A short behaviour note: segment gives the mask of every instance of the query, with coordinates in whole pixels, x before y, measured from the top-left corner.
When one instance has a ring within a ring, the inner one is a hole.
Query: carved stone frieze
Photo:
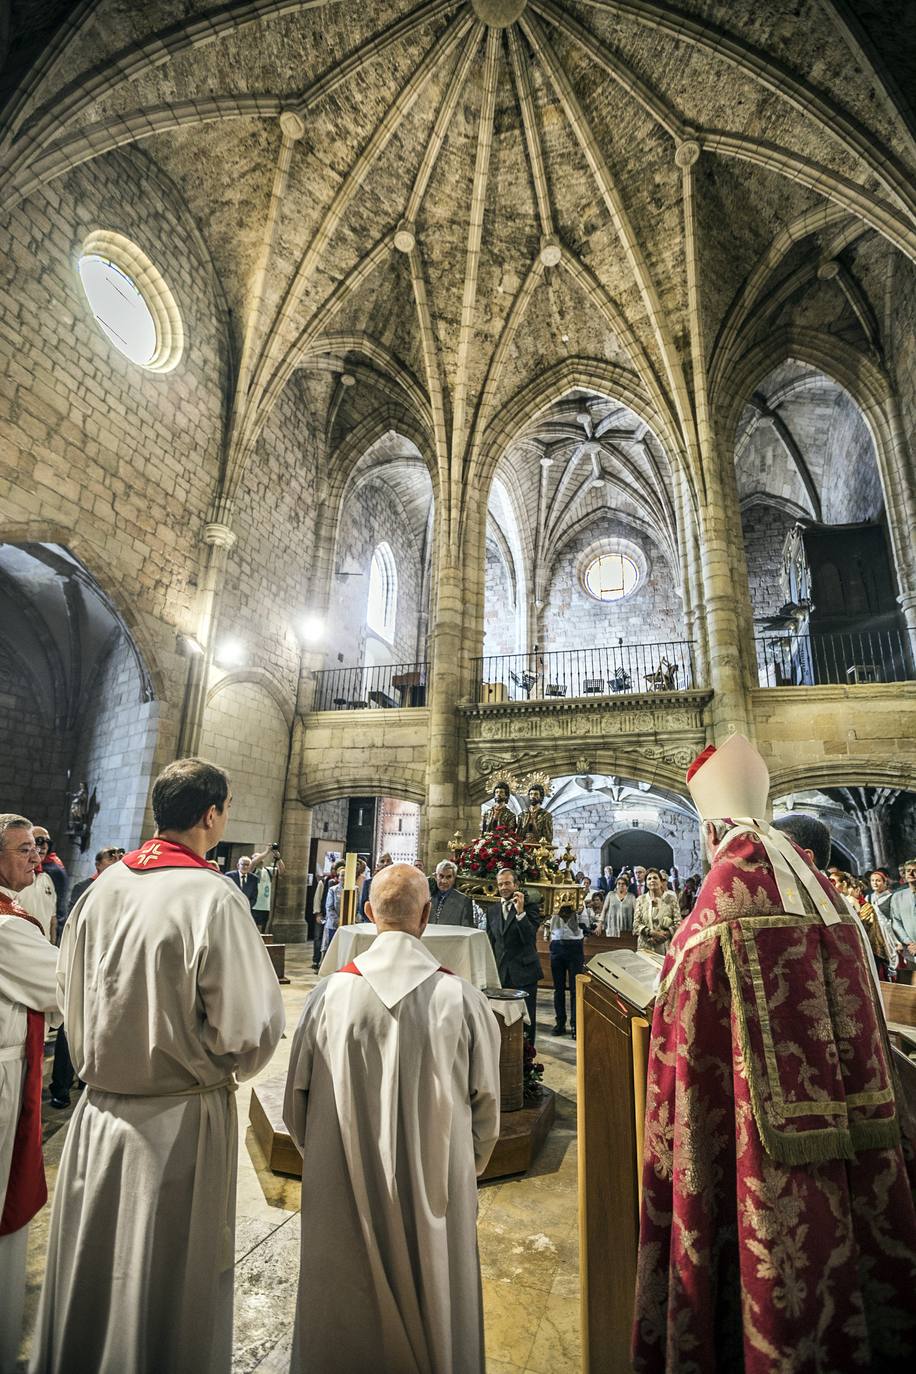
[[[704,709],[709,698],[709,693],[679,693],[627,699],[627,702],[566,703],[520,702],[467,708],[467,736],[469,747],[476,741],[561,740],[576,738],[618,738],[632,736],[656,736],[682,732],[702,732],[704,728]]]

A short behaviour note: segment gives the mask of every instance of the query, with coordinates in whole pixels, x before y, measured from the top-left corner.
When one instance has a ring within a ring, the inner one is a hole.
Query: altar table
[[[454,926],[427,927],[422,938],[441,965],[479,988],[499,986],[499,976],[490,941],[486,933],[475,928]],[[372,923],[361,922],[351,925],[338,927],[322,960],[319,970],[319,977],[326,977],[342,968],[369,948],[378,932]]]

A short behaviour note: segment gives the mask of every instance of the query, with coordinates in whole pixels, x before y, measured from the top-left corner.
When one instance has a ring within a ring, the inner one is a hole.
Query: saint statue
[[[516,816],[509,806],[510,787],[504,780],[496,783],[493,789],[493,805],[484,816],[482,824],[482,834],[486,834],[498,829],[506,829],[515,832]]]
[[[533,784],[528,790],[528,809],[523,812],[516,824],[516,832],[521,842],[527,845],[535,845],[543,841],[552,844],[553,838],[553,818],[543,807],[545,794],[544,789],[540,784]]]
[[[80,839],[88,828],[90,804],[87,783],[83,781],[76,792],[72,796],[69,809],[68,834],[71,838]]]

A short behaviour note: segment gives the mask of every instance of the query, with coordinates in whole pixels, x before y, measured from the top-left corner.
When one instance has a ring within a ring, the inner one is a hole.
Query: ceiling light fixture
[[[204,649],[201,643],[195,636],[178,632],[176,636],[176,651],[186,657],[194,657],[203,655]]]

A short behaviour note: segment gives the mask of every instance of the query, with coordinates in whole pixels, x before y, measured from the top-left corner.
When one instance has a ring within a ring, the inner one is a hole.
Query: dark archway
[[[660,836],[652,832],[637,828],[632,828],[613,835],[602,846],[602,868],[609,864],[617,873],[623,866],[632,869],[634,865],[663,868],[669,871],[674,863],[673,849],[670,844]]]
[[[130,848],[140,841],[158,732],[159,704],[154,698],[151,676],[127,625],[91,573],[64,544],[0,541],[0,728],[5,743],[0,764],[0,785],[7,808],[47,826],[72,878],[82,878],[93,871],[93,851],[108,843]],[[71,824],[70,801],[85,783],[88,819],[80,829]]]

